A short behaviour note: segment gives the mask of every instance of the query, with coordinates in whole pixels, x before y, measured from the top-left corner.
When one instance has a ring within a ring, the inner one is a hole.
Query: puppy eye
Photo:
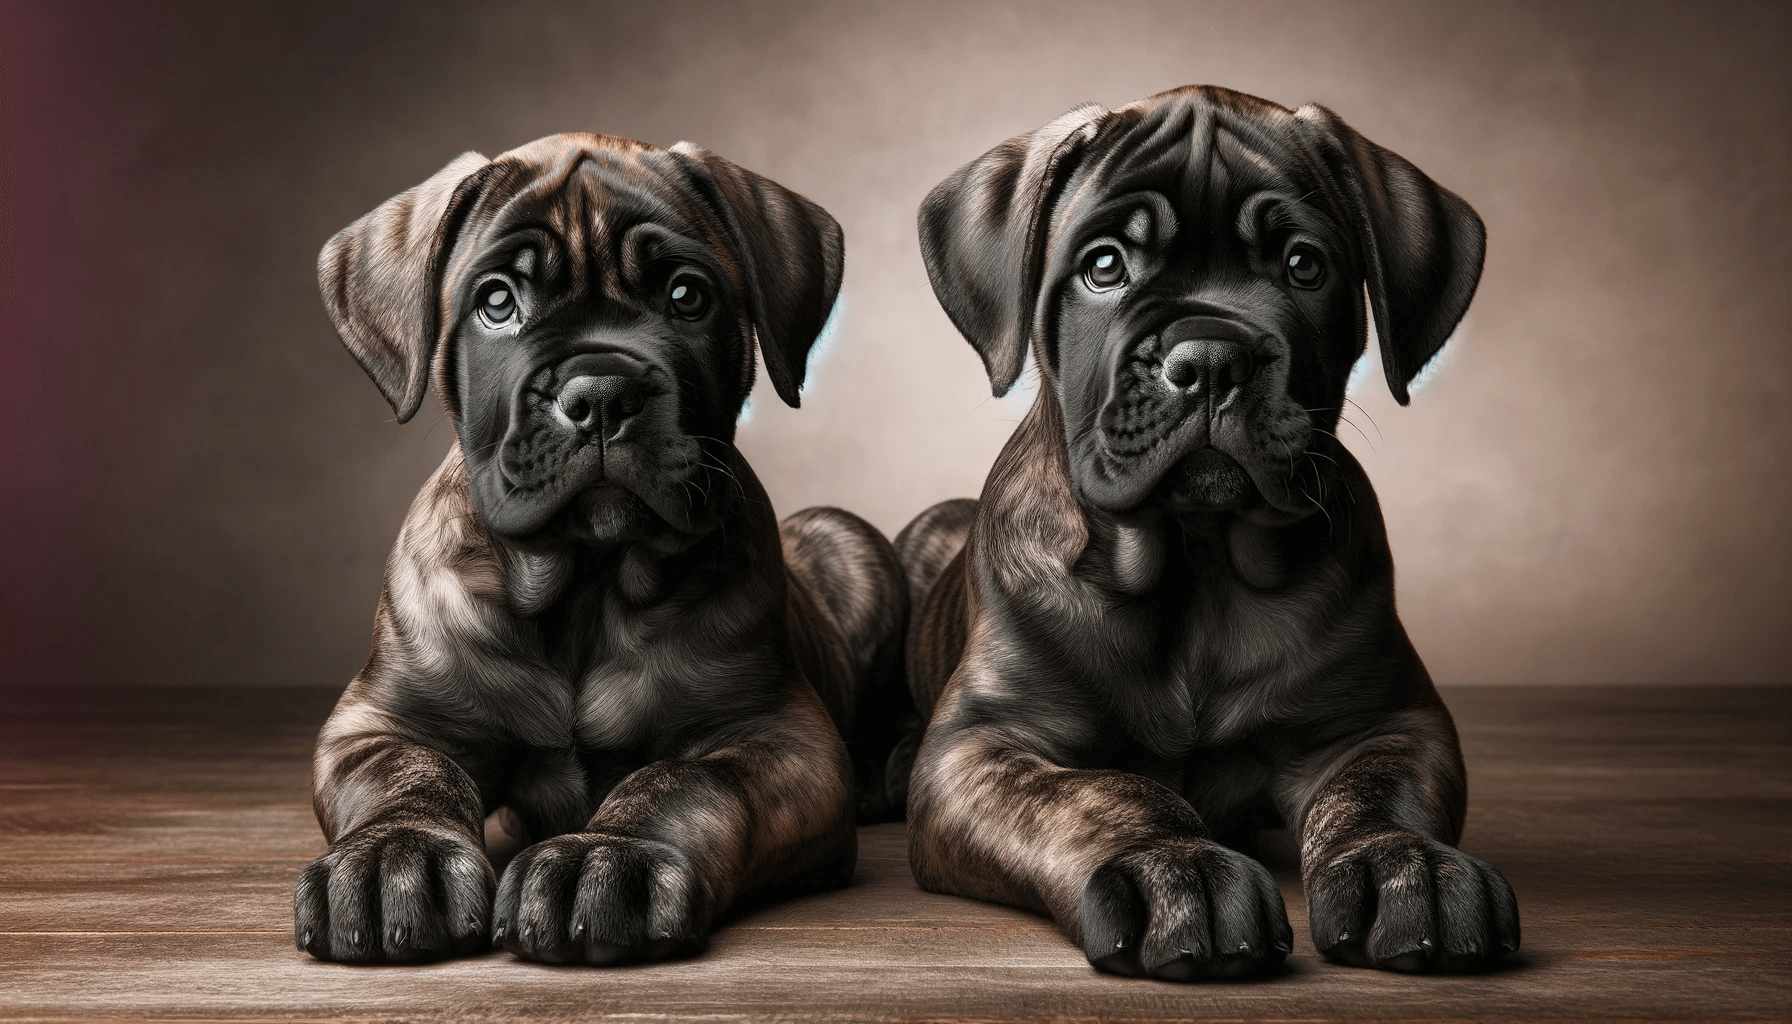
[[[514,290],[506,281],[491,281],[481,289],[478,299],[478,307],[481,318],[490,326],[499,327],[510,323],[516,315],[516,302]]]
[[[1286,273],[1291,284],[1304,289],[1318,289],[1325,279],[1325,267],[1319,253],[1311,246],[1297,245],[1290,249],[1286,259]]]
[[[668,285],[667,304],[672,314],[683,319],[694,320],[701,318],[708,308],[708,298],[702,282],[693,275],[675,276]]]
[[[1101,291],[1110,290],[1126,283],[1128,277],[1123,255],[1117,246],[1105,245],[1092,250],[1085,259],[1084,279],[1092,290]]]

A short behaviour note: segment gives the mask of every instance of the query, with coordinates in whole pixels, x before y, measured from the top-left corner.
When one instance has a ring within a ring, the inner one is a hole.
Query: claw
[[[1180,955],[1163,964],[1157,965],[1148,969],[1148,973],[1163,980],[1176,981],[1192,981],[1197,975],[1199,968],[1193,959],[1189,950],[1178,950]]]
[[[1427,965],[1427,958],[1423,950],[1411,950],[1388,958],[1382,963],[1390,969],[1404,973],[1416,973],[1424,971]]]

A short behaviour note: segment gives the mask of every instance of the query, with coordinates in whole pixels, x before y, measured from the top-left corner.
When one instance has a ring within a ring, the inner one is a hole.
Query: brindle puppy
[[[843,737],[876,681],[898,662],[907,593],[888,543],[864,521],[835,509],[811,509],[775,523],[765,492],[731,440],[754,375],[754,337],[780,397],[796,406],[808,352],[834,305],[843,263],[840,228],[821,207],[695,146],[663,150],[618,137],[573,133],[543,139],[491,160],[469,153],[336,235],[320,255],[320,285],[340,337],[406,421],[420,407],[432,375],[459,440],[412,506],[388,562],[370,657],[321,731],[314,760],[315,808],[331,848],[301,875],[294,898],[297,946],[322,960],[406,962],[481,951],[493,940],[524,959],[602,964],[699,950],[714,918],[741,894],[773,885],[840,883],[855,866],[853,774]],[[495,811],[529,842],[497,883],[481,825]]]
[[[910,688],[929,726],[910,781],[911,864],[923,887],[1048,911],[1102,970],[1179,980],[1273,969],[1290,951],[1290,930],[1278,890],[1262,866],[1229,848],[1271,809],[1298,837],[1315,945],[1337,962],[1412,971],[1483,966],[1519,945],[1514,895],[1497,870],[1455,848],[1464,818],[1465,778],[1453,723],[1395,614],[1392,558],[1373,489],[1335,434],[1350,369],[1365,349],[1364,283],[1375,315],[1388,382],[1399,400],[1463,315],[1483,266],[1484,228],[1467,204],[1318,105],[1294,110],[1218,88],[1189,86],[1113,111],[1088,106],[1001,145],[936,186],[920,210],[921,247],[937,297],[983,358],[997,396],[1013,385],[1030,344],[1041,380],[1038,398],[993,467],[980,502],[950,502],[927,511],[897,539],[918,614],[909,638]]]

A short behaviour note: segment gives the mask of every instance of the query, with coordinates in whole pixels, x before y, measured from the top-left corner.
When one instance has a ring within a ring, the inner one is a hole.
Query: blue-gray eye
[[[667,303],[672,315],[685,319],[694,320],[701,318],[707,309],[708,299],[701,280],[692,275],[681,275],[673,278],[668,284]]]
[[[1305,289],[1317,289],[1322,285],[1325,275],[1325,267],[1319,253],[1310,246],[1302,244],[1290,248],[1286,261],[1286,271],[1289,281],[1297,287]]]
[[[490,325],[495,327],[507,324],[516,316],[516,303],[514,291],[507,282],[495,281],[487,284],[480,292],[478,305],[481,317]]]
[[[1099,291],[1110,290],[1127,282],[1127,270],[1122,253],[1116,246],[1104,245],[1093,249],[1086,258],[1084,269],[1085,280],[1091,289]]]

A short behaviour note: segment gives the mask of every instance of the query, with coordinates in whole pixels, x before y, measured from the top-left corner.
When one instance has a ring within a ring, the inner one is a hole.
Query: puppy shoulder
[[[1022,591],[1064,580],[1090,541],[1089,527],[1073,492],[1054,401],[1044,394],[1005,446],[987,478],[968,545],[977,568],[988,571],[1003,590]]]
[[[438,634],[489,631],[495,618],[509,618],[505,560],[492,543],[474,507],[460,447],[457,443],[413,500],[386,565],[383,604],[399,632]]]

